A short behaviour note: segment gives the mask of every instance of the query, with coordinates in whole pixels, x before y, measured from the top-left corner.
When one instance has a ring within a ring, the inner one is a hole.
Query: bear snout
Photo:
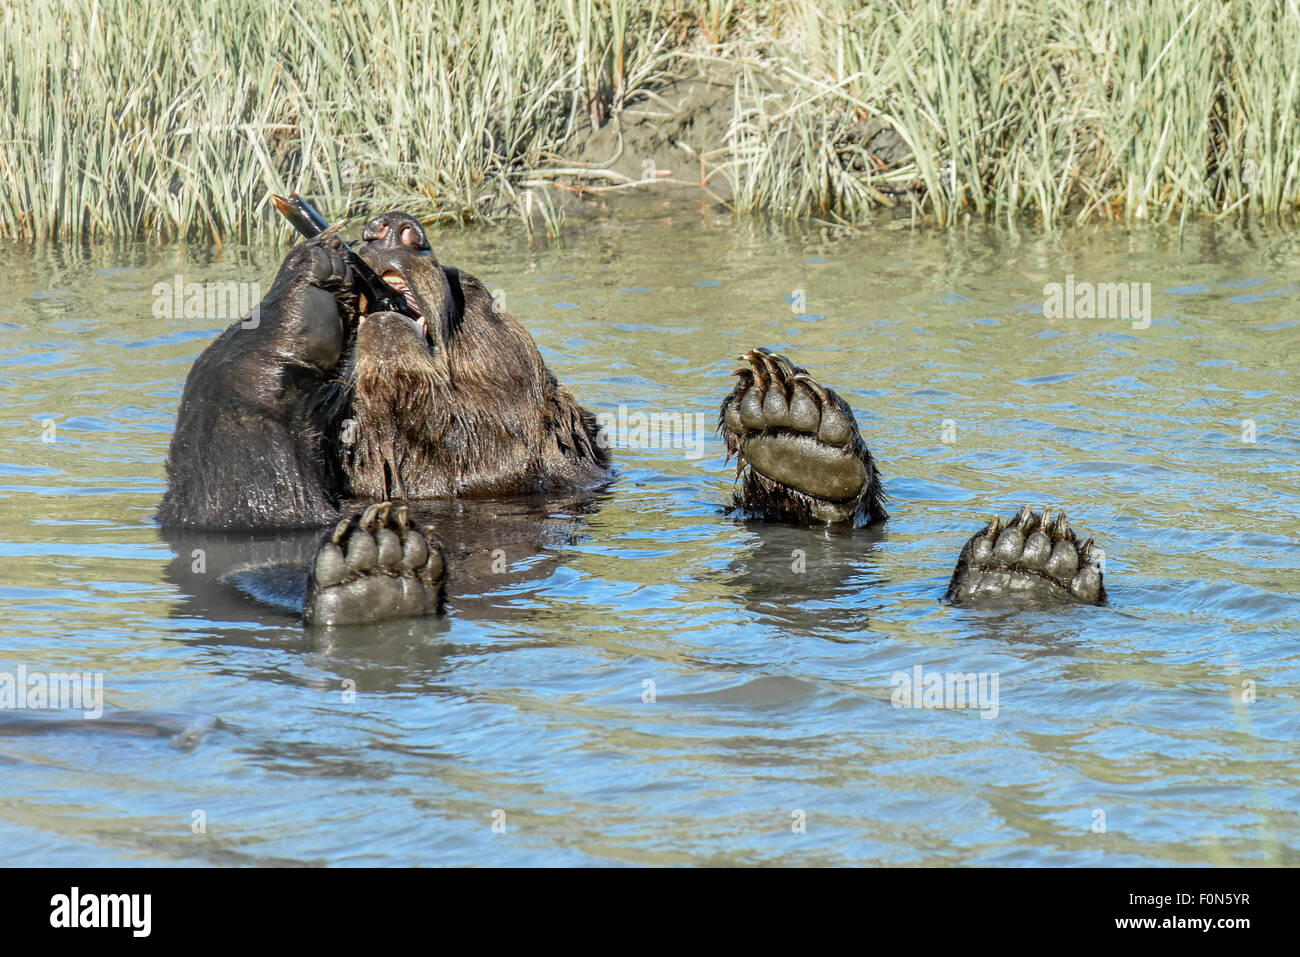
[[[363,228],[362,238],[369,244],[407,249],[422,252],[427,251],[431,248],[423,228],[417,219],[410,214],[397,210],[378,215]]]

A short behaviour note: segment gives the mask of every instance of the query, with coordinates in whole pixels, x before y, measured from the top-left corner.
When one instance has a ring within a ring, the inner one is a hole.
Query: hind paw
[[[750,365],[734,373],[740,380],[722,404],[718,423],[730,456],[737,455],[737,475],[744,480],[737,499],[740,507],[772,517],[825,521],[865,520],[876,521],[886,517],[877,471],[848,404],[833,391],[782,356],[759,347],[740,357]]]
[[[1101,605],[1106,601],[1100,550],[1095,548],[1092,538],[1082,543],[1069,527],[1063,513],[1053,519],[1049,508],[1038,514],[1027,506],[1005,523],[997,516],[982,530],[974,535],[963,548],[945,596],[947,601],[959,602],[1013,595],[1052,599],[1070,596],[1082,602]]]
[[[446,557],[430,525],[421,530],[409,526],[407,508],[383,502],[340,522],[323,541],[312,560],[303,618],[305,625],[344,625],[441,613],[445,596]]]

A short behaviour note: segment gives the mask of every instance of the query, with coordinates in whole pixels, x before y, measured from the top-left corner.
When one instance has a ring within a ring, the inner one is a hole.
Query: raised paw
[[[303,611],[304,625],[345,625],[441,613],[445,594],[446,562],[443,550],[429,525],[420,530],[410,526],[407,507],[384,502],[369,507],[361,514],[343,520],[325,537],[311,562],[307,596]]]
[[[259,306],[256,325],[265,327],[262,333],[274,337],[273,353],[291,366],[303,367],[318,376],[332,370],[340,360],[357,313],[358,298],[354,288],[352,273],[344,257],[343,244],[335,232],[328,231],[293,248],[286,257],[269,293]]]
[[[1104,604],[1106,600],[1100,549],[1096,549],[1091,538],[1082,543],[1068,526],[1064,512],[1053,518],[1050,508],[1038,514],[1027,506],[1004,524],[998,515],[964,545],[945,597],[947,601],[962,602],[1013,595],[1050,599],[1069,597],[1091,604]]]
[[[808,521],[838,521],[873,522],[887,517],[883,507],[884,496],[872,457],[861,437],[851,408],[835,392],[780,355],[759,347],[739,357],[749,365],[733,373],[740,380],[720,405],[719,428],[730,456],[737,456],[737,476],[742,482],[736,503],[744,509],[767,517]]]
[[[352,274],[343,253],[343,242],[335,230],[327,230],[293,248],[287,256],[281,268],[281,274],[290,273],[298,279],[328,290],[340,292],[350,289],[352,282]]]

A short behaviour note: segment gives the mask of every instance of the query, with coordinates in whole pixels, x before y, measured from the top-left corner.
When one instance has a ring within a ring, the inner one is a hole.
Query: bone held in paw
[[[396,312],[414,319],[419,318],[408,304],[403,294],[391,287],[366,264],[351,248],[344,244],[342,248],[344,257],[353,274],[355,287],[365,297],[367,313],[386,311]],[[313,238],[331,227],[326,217],[299,194],[294,193],[287,198],[274,194],[270,195],[273,205],[304,238]]]

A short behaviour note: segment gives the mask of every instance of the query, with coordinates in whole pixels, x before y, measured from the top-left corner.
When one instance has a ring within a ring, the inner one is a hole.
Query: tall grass
[[[707,148],[731,183],[736,209],[859,224],[881,206],[900,205],[916,219],[948,224],[972,216],[1058,223],[1103,218],[1165,219],[1195,215],[1274,218],[1293,213],[1300,198],[1300,0],[1229,3],[1212,0],[650,0],[354,0],[348,4],[277,0],[13,0],[0,10],[0,237],[130,236],[247,239],[278,227],[264,203],[268,190],[308,192],[342,213],[398,202],[432,217],[462,222],[558,216],[548,185],[576,139],[702,56],[732,64],[733,120]],[[884,161],[875,145],[882,129],[903,144]]]
[[[525,205],[515,188],[521,174],[561,148],[579,124],[615,111],[659,70],[667,21],[657,7],[624,0],[544,0],[540,3],[366,0],[346,4],[279,0],[84,0],[19,0],[0,11],[0,234],[25,237],[118,234],[242,238],[275,225],[272,215],[254,215],[270,189],[310,191],[341,211],[351,197],[413,204],[432,216],[470,221],[511,214]]]
[[[1197,214],[1274,218],[1294,212],[1300,202],[1300,8],[1295,0],[1267,0],[1246,5],[1205,0],[985,0],[981,2],[796,0],[755,20],[750,29],[768,32],[764,55],[747,66],[739,82],[732,165],[739,206],[856,221],[875,202],[904,202],[931,221],[952,222],[964,215],[1033,217],[1045,224],[1119,217],[1160,220]],[[884,168],[862,154],[865,120],[887,122],[911,149],[911,160]]]

